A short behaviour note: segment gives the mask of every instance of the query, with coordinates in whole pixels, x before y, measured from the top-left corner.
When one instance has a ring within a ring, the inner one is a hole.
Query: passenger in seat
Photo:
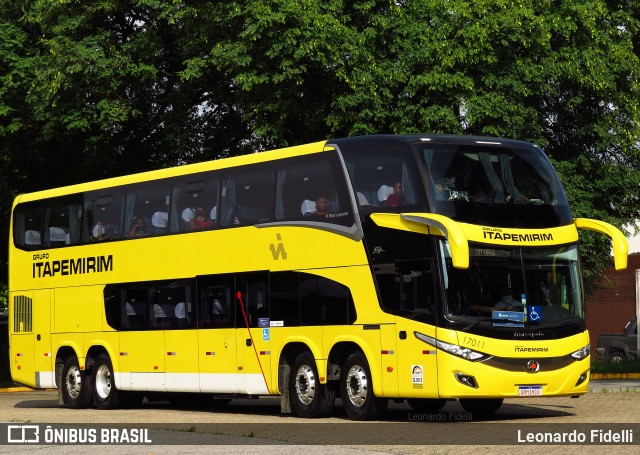
[[[387,198],[385,204],[389,207],[393,207],[403,205],[403,196],[402,185],[400,182],[396,182],[393,188],[393,192]]]
[[[136,237],[144,236],[148,235],[148,232],[145,221],[142,217],[135,217],[131,227],[127,236],[131,238]]]
[[[197,207],[195,211],[195,216],[188,222],[189,230],[200,230],[211,229],[214,225],[212,220],[208,218],[205,211],[203,207]]]

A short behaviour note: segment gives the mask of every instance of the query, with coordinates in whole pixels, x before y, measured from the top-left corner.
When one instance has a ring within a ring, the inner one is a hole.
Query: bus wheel
[[[503,402],[503,399],[459,399],[461,406],[468,412],[473,414],[484,415],[489,415],[495,413],[501,406]]]
[[[345,411],[350,418],[354,420],[371,420],[380,417],[384,412],[388,403],[387,399],[378,398],[374,395],[370,371],[365,356],[361,353],[357,352],[350,355],[347,359],[341,371],[340,387],[341,397]]]
[[[60,384],[64,403],[71,408],[83,408],[88,407],[91,403],[91,391],[90,382],[88,374],[80,369],[78,361],[76,357],[70,357],[65,360],[62,372],[62,384]]]
[[[627,359],[626,358],[624,353],[616,350],[615,350],[611,352],[608,352],[606,358],[609,362],[614,363],[618,363],[622,362]]]
[[[441,410],[445,405],[447,401],[446,399],[407,399],[408,404],[414,411],[419,412],[423,412],[427,413],[432,412],[437,412]]]
[[[289,392],[291,408],[298,416],[306,418],[321,417],[328,415],[332,410],[335,399],[335,392],[329,389],[326,384],[321,384],[313,356],[308,352],[304,352],[296,357],[289,379]]]
[[[122,392],[118,391],[115,386],[114,375],[112,364],[108,355],[103,353],[99,355],[94,363],[92,370],[92,391],[95,404],[100,409],[116,409],[124,405]]]

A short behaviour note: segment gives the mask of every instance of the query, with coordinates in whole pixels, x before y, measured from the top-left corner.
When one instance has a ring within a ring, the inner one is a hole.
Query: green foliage
[[[603,219],[619,226],[639,217],[640,42],[640,5],[626,0],[571,0],[560,2],[489,0],[231,0],[226,2],[138,0],[0,0],[0,172],[0,216],[8,221],[11,201],[17,193],[273,147],[357,134],[427,132],[502,136],[532,141],[545,148],[565,184],[575,215]],[[608,261],[608,244],[600,236],[583,235],[588,270],[593,274]],[[0,258],[6,258],[6,228],[0,241]]]
[[[626,360],[614,363],[603,360],[593,360],[591,363],[591,373],[613,374],[624,373],[640,373],[640,359],[635,359],[633,360]]]

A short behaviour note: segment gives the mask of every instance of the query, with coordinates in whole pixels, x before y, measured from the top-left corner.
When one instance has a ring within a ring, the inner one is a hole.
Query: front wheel
[[[495,413],[501,406],[503,402],[503,399],[459,399],[460,403],[465,410],[473,414],[484,415],[489,415]]]
[[[386,409],[388,403],[387,399],[377,398],[374,394],[371,375],[367,360],[362,353],[357,352],[350,355],[347,359],[341,371],[340,386],[341,398],[346,413],[353,420],[370,420],[378,418],[383,414]]]
[[[112,364],[107,354],[100,354],[94,363],[92,370],[92,392],[95,404],[100,409],[116,409],[122,407],[124,403],[124,396],[115,386],[115,380]]]
[[[296,357],[289,379],[289,392],[291,408],[298,416],[306,418],[323,417],[329,414],[332,410],[335,399],[335,391],[329,389],[326,384],[321,384],[316,365],[315,360],[309,352],[304,352]]]
[[[84,371],[80,369],[77,357],[70,357],[65,360],[62,372],[62,380],[60,385],[64,404],[74,409],[85,408],[91,404],[91,391],[89,375]]]

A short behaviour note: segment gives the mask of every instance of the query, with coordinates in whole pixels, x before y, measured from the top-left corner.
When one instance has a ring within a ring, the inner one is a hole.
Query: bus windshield
[[[445,314],[453,320],[506,327],[525,327],[538,328],[580,323],[584,315],[577,249],[576,245],[569,246],[542,248],[492,248],[470,244],[470,267],[466,270],[455,269],[452,265],[447,242],[443,239],[440,244],[443,254],[444,285],[446,293]]]
[[[534,228],[555,226],[572,223],[569,206],[559,181],[549,161],[539,148],[512,148],[494,145],[429,144],[423,147],[422,156],[430,176],[430,200],[434,212],[447,216],[457,221],[506,227],[523,227]]]

